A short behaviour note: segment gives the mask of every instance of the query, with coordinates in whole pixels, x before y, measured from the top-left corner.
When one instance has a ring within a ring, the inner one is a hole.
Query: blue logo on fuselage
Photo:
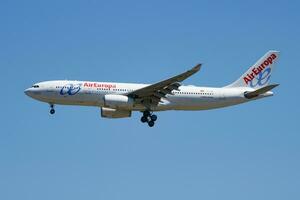
[[[70,83],[72,84],[68,84],[64,86],[63,86],[60,92],[61,95],[66,95],[66,94],[70,95],[74,95],[78,93],[81,89],[81,85],[83,84],[74,84]]]

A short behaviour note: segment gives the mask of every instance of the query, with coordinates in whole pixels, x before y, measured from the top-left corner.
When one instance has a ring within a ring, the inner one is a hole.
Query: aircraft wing
[[[191,69],[183,73],[168,79],[159,82],[145,87],[134,91],[127,94],[127,96],[134,98],[137,101],[139,101],[144,104],[156,105],[160,102],[161,98],[165,97],[167,94],[171,94],[172,90],[177,90],[182,85],[179,83],[186,79],[200,70],[201,66],[201,64],[199,64],[197,65]]]

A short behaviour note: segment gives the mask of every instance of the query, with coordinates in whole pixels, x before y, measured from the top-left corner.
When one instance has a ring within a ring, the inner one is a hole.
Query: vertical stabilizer
[[[263,87],[269,84],[270,79],[274,64],[276,63],[279,57],[279,51],[276,51],[273,50],[269,51],[252,66],[237,80],[231,84],[225,87],[250,87],[256,89],[262,88]]]

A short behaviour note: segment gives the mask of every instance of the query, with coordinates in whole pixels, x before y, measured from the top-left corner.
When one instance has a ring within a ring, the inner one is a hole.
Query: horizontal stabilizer
[[[245,94],[244,94],[246,98],[250,99],[256,97],[269,91],[273,89],[278,86],[280,85],[278,84],[271,84],[266,86],[251,92],[245,92]]]

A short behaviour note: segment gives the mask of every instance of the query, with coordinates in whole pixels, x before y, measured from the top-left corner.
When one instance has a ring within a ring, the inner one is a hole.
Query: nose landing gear
[[[50,109],[51,107],[50,112],[51,115],[55,114],[55,112],[54,105],[52,104],[50,104]]]
[[[149,127],[153,127],[155,124],[156,119],[157,121],[157,116],[151,113],[149,112],[151,111],[144,111],[143,114],[142,118],[141,116],[141,121],[142,123],[146,123],[147,122]]]

